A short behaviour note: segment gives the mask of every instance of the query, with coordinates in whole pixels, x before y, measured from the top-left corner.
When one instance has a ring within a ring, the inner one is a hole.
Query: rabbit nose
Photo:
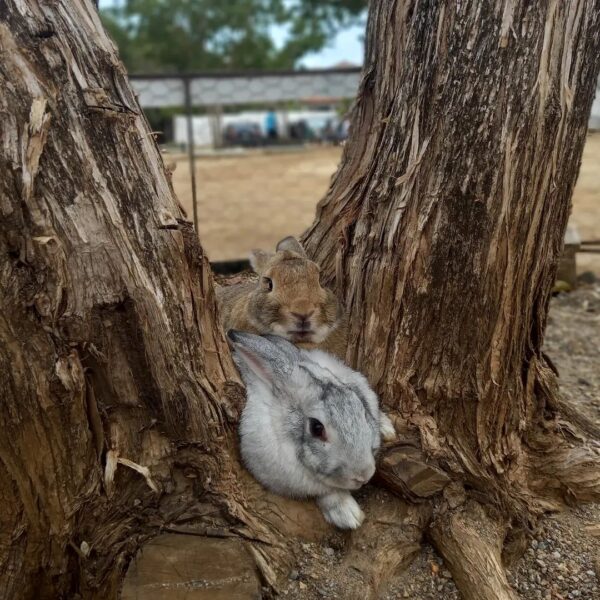
[[[306,313],[301,313],[291,312],[291,315],[295,317],[298,321],[301,328],[308,328],[307,325],[309,325],[309,321],[310,317],[314,314],[314,310],[311,311]]]
[[[357,480],[361,480],[363,484],[368,482],[373,476],[375,472],[375,465],[371,465],[365,469],[360,473],[360,478]]]

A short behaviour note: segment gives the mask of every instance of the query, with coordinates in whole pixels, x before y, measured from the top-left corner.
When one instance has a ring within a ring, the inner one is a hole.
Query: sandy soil
[[[246,156],[201,159],[198,166],[201,239],[211,258],[217,260],[243,257],[251,247],[270,247],[285,235],[301,233],[313,220],[315,203],[325,192],[340,155],[338,148],[318,148],[286,154],[251,154]],[[545,518],[533,532],[524,556],[509,569],[509,580],[520,600],[600,600],[600,504],[576,508]],[[562,394],[596,423],[600,422],[600,283],[589,283],[569,294],[561,294],[552,301],[545,348],[560,372]],[[296,600],[316,600],[324,598],[351,600],[360,573],[348,567],[344,560],[345,534],[336,533],[324,544],[298,544],[294,551],[295,562],[281,596]],[[447,568],[431,546],[425,545],[407,570],[392,580],[380,596],[381,600],[460,600],[460,595]],[[576,224],[583,239],[600,239],[600,133],[589,136],[573,201],[572,223]],[[191,214],[189,179],[186,162],[182,159],[174,175],[176,190]],[[593,270],[600,276],[600,255],[578,255],[579,271]],[[376,498],[385,491],[369,486],[359,496],[359,502],[366,497]]]
[[[600,240],[600,131],[589,135],[584,150],[583,158],[578,180],[573,197],[573,206],[571,222],[577,226],[582,240]],[[590,270],[600,276],[600,254],[580,254],[577,257],[578,273]]]
[[[252,247],[271,248],[279,239],[291,234],[300,234],[313,220],[317,201],[325,194],[340,157],[341,149],[334,147],[316,147],[277,153],[252,152],[237,156],[199,158],[197,164],[198,200],[200,220],[200,236],[204,247],[213,261],[245,257]],[[576,224],[583,239],[600,239],[600,132],[589,136],[585,149],[579,180],[574,193],[572,222]],[[165,162],[176,160],[177,166],[173,178],[178,196],[191,217],[192,209],[190,178],[187,159],[182,155],[170,155]],[[578,255],[579,271],[593,270],[600,275],[600,255]]]
[[[238,156],[200,158],[197,165],[199,228],[201,241],[211,260],[245,258],[251,248],[273,248],[278,241],[288,235],[300,235],[314,219],[316,203],[325,194],[340,157],[340,149],[335,147],[316,147],[275,153],[253,152]],[[189,163],[182,156],[178,161],[173,180],[176,191],[191,220],[192,208]]]

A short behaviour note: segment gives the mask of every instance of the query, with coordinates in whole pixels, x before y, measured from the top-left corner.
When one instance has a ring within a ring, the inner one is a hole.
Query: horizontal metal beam
[[[355,98],[360,78],[360,68],[345,69],[283,71],[208,73],[177,75],[162,74],[149,76],[131,75],[130,80],[143,108],[176,107],[185,105],[185,82],[189,82],[192,107],[204,107],[222,105],[260,104],[288,101],[343,99]]]

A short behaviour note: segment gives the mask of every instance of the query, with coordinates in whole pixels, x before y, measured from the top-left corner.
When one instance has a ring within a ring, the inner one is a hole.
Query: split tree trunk
[[[267,496],[240,471],[233,447],[233,426],[243,393],[216,320],[212,281],[205,257],[175,201],[156,146],[91,2],[7,0],[0,8],[0,218],[0,427],[0,593],[9,598],[115,598],[131,554],[161,529],[197,519],[195,533],[258,540],[250,552],[265,582],[275,586],[284,564],[285,536],[319,535],[324,525],[316,510]],[[557,504],[565,493],[590,498],[599,490],[594,460],[567,435],[557,441],[555,378],[540,349],[549,293],[581,152],[598,66],[598,2],[579,0],[524,9],[521,3],[423,3],[382,1],[371,3],[366,70],[344,159],[307,243],[348,302],[353,335],[348,358],[366,371],[387,402],[419,433],[423,449],[456,480],[447,486],[430,533],[469,598],[492,598],[494,591],[510,598],[500,560],[504,535],[520,507],[524,516]],[[357,543],[351,545],[347,563],[379,580],[409,559],[431,510],[404,508],[398,502],[368,521],[358,535],[371,536],[374,566]],[[442,488],[448,477],[432,465],[431,476]],[[478,547],[476,530],[482,523],[488,535]],[[487,568],[468,570],[483,557]]]

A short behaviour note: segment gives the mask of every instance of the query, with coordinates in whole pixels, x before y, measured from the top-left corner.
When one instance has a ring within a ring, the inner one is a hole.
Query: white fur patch
[[[390,418],[384,413],[380,411],[380,430],[382,438],[385,442],[390,442],[396,440],[397,436],[394,426]]]
[[[363,523],[365,516],[355,499],[347,492],[334,492],[317,499],[317,503],[323,514],[326,521],[341,529],[356,529]]]

